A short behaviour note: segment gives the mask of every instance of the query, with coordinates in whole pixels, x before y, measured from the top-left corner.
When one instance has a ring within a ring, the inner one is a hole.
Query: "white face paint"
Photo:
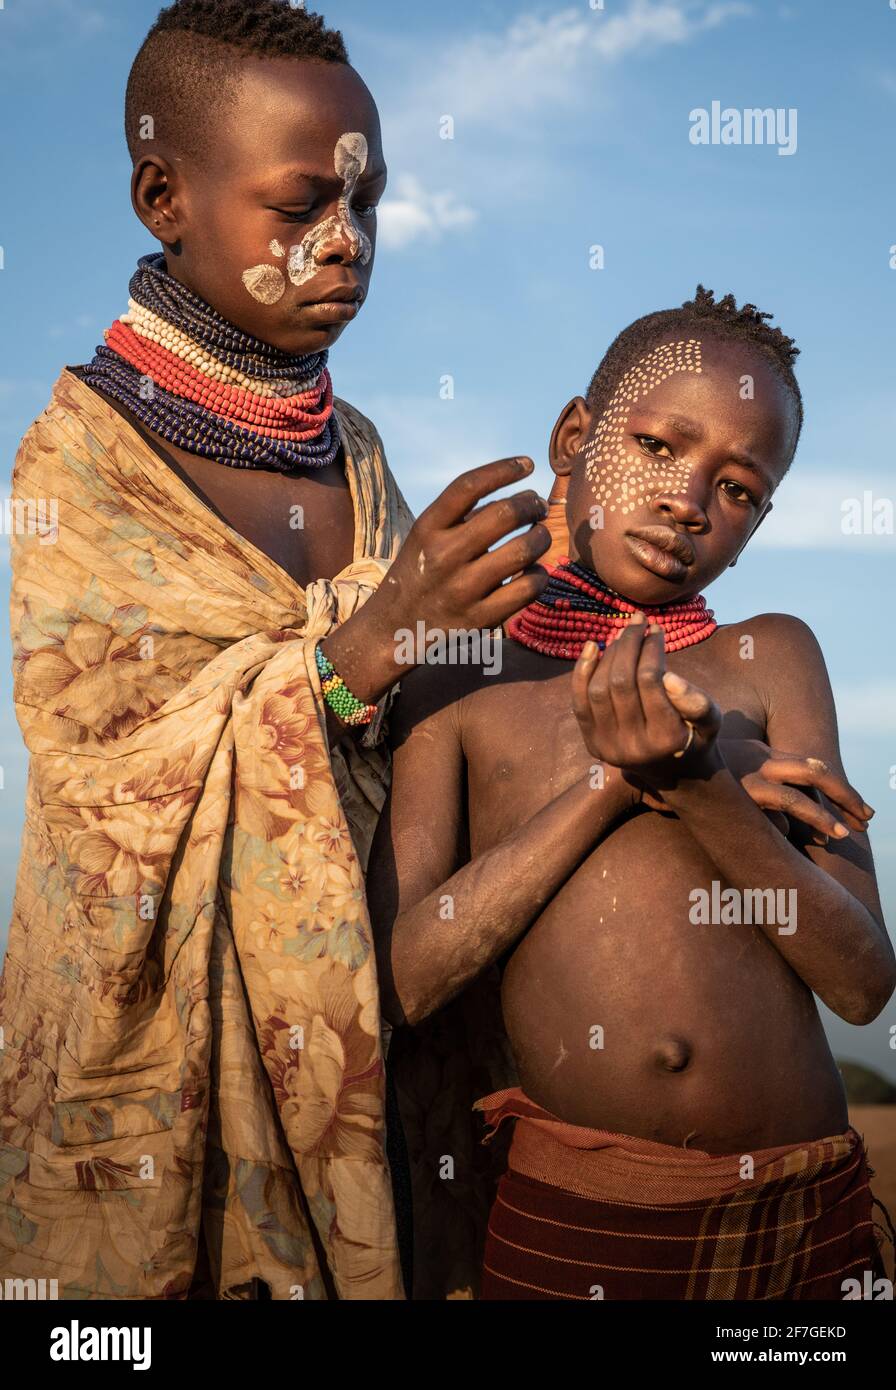
[[[286,281],[282,273],[276,266],[262,264],[245,271],[242,277],[244,285],[252,296],[261,303],[268,305],[276,304],[286,291]]]
[[[626,446],[625,436],[632,405],[672,374],[683,372],[702,373],[701,341],[691,339],[661,345],[639,361],[623,375],[585,450],[586,474],[598,502],[612,513],[619,508],[624,515],[646,504],[661,491],[679,493],[686,491],[692,467],[686,461],[649,457]]]
[[[339,235],[347,236],[353,255],[362,265],[368,264],[372,254],[372,244],[352,209],[351,202],[357,184],[368,163],[368,144],[365,136],[359,132],[350,132],[341,136],[334,150],[334,168],[344,185],[335,215],[325,219],[310,230],[300,243],[292,245],[287,252],[277,239],[272,240],[268,249],[278,259],[287,258],[287,273],[291,282],[297,286],[305,284],[323,268],[316,259],[319,247]],[[277,303],[285,293],[286,281],[282,272],[275,266],[261,264],[246,270],[242,277],[246,289],[259,302],[270,305]]]
[[[354,255],[364,266],[370,261],[373,246],[352,210],[351,201],[358,182],[367,165],[368,147],[365,135],[355,132],[343,134],[337,143],[334,154],[334,164],[337,175],[343,180],[344,190],[339,200],[337,213],[312,228],[302,242],[291,247],[287,268],[290,280],[297,286],[307,283],[322,267],[317,262],[318,247],[342,233],[348,237]]]

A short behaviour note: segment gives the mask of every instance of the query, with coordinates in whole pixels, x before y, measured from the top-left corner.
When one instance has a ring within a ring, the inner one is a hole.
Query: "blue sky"
[[[380,103],[390,178],[371,297],[330,358],[337,391],[375,418],[400,484],[417,509],[463,468],[517,451],[537,459],[539,486],[547,492],[546,445],[559,408],[584,387],[611,337],[636,315],[689,298],[698,281],[766,308],[803,349],[798,365],[807,420],[797,459],[755,544],[710,592],[719,619],[726,622],[767,610],[793,611],[812,625],[825,651],[838,703],[847,771],[877,811],[872,837],[888,916],[896,917],[896,664],[892,619],[894,536],[842,534],[841,507],[848,498],[893,499],[896,398],[892,389],[896,222],[892,146],[896,101],[896,14],[888,0],[832,5],[810,0],[686,0],[520,3],[333,0],[322,11],[345,34],[352,58]],[[60,366],[88,359],[105,326],[124,309],[132,265],[153,246],[131,212],[121,112],[128,67],[159,7],[158,0],[6,0],[0,11],[0,71],[4,104],[1,311],[7,328],[0,365],[0,438],[7,480],[18,439],[45,403]],[[8,635],[0,635],[0,946],[14,886],[26,762],[10,701]],[[716,101],[729,108],[770,107],[797,111],[797,150],[787,157],[768,145],[695,146],[689,114]],[[830,1023],[836,1053],[863,1059],[896,1079],[896,1052],[888,1046],[893,1005],[866,1030]],[[604,269],[588,265],[593,245],[604,247]],[[454,400],[441,400],[440,382],[454,377]],[[440,139],[440,120],[452,116],[454,139]],[[0,581],[9,587],[4,537]]]

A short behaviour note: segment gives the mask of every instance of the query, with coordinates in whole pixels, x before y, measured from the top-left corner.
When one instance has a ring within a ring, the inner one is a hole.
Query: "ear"
[[[559,477],[568,476],[576,458],[589,434],[592,423],[592,413],[583,397],[578,396],[567,404],[554,426],[549,447],[549,460],[554,473]]]
[[[549,460],[555,476],[549,499],[549,512],[545,523],[552,535],[552,546],[540,562],[543,567],[550,567],[557,564],[561,558],[570,554],[570,542],[566,514],[566,506],[569,477],[576,457],[588,436],[593,418],[585,400],[579,396],[568,403],[555,424],[549,446]]]
[[[135,213],[146,228],[167,248],[176,249],[181,237],[181,225],[179,176],[175,166],[163,155],[155,153],[144,156],[133,169],[131,184],[131,200]]]
[[[748,543],[756,533],[762,523],[773,509],[773,505],[770,501],[761,515],[744,541],[734,559],[730,562],[729,567],[735,567],[741,553]]]

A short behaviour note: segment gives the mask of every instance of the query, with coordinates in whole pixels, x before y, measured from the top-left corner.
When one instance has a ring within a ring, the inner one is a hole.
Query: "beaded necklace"
[[[326,353],[291,355],[243,332],[167,273],[162,252],[142,257],[130,284],[129,310],[113,323],[92,361],[76,371],[82,380],[125,404],[146,427],[180,448],[234,467],[275,469],[282,472],[329,466],[338,454],[340,438]]]
[[[545,655],[567,660],[578,660],[586,641],[595,641],[601,652],[626,629],[633,613],[642,610],[649,622],[661,626],[665,635],[665,651],[672,652],[698,643],[709,637],[717,628],[712,610],[708,610],[704,597],[699,595],[682,603],[638,607],[606,587],[594,573],[563,557],[550,574],[549,581],[539,598],[513,617],[507,625],[508,634],[519,643]]]

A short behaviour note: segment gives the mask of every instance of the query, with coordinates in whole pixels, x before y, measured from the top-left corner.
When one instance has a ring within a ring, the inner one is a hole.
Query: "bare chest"
[[[268,471],[232,469],[179,450],[175,459],[187,483],[224,521],[287,572],[302,587],[319,578],[331,579],[352,562],[354,550],[354,513],[349,487],[340,461],[313,474],[287,476]]]
[[[510,643],[504,643],[505,663],[500,676],[484,678],[464,703],[462,725],[468,776],[471,852],[479,854],[516,829],[583,776],[595,774],[595,760],[586,750],[571,705],[571,664],[537,656]],[[719,634],[701,647],[670,655],[666,665],[713,695],[723,714],[721,738],[765,738],[765,713],[760,699],[729,640],[718,642]]]
[[[332,579],[354,559],[354,509],[341,451],[331,466],[290,476],[267,470],[234,468],[188,452],[164,440],[145,427],[123,404],[99,392],[131,425],[157,455],[220,519],[272,560],[303,588],[318,578]]]

